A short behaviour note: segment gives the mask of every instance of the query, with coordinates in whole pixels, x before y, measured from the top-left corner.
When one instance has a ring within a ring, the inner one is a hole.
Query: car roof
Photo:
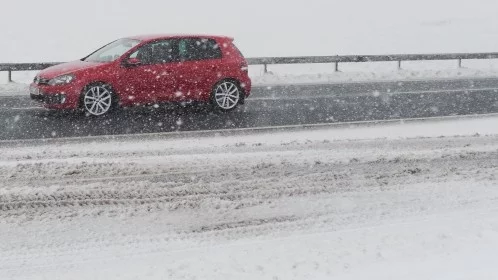
[[[225,39],[232,40],[233,42],[233,38],[228,36],[215,35],[201,34],[150,34],[148,35],[139,35],[127,37],[127,38],[132,39],[134,39],[144,41],[151,41],[161,39],[167,39],[182,38],[195,37],[199,37],[215,39]]]

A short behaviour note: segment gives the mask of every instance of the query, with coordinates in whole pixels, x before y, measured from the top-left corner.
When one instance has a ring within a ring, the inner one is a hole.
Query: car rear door
[[[218,80],[222,57],[221,51],[216,41],[212,39],[197,37],[195,38],[186,38],[180,39],[178,48],[180,60],[182,61],[181,66],[177,69],[179,74],[178,87],[178,91],[174,97],[177,100],[205,100],[209,99],[212,87]]]

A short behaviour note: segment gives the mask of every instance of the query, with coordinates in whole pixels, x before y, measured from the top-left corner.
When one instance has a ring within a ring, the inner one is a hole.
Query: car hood
[[[105,63],[90,62],[78,60],[78,61],[69,62],[56,65],[45,69],[39,72],[39,77],[46,79],[51,79],[61,75],[73,73],[80,70],[96,67],[103,65]]]

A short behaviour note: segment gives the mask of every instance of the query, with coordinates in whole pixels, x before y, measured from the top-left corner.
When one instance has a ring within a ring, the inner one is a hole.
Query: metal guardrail
[[[12,72],[15,71],[25,71],[42,70],[51,66],[58,65],[56,64],[60,64],[63,62],[54,62],[52,63],[6,63],[0,64],[0,71],[7,71],[8,73],[8,81],[12,83]]]
[[[267,71],[267,65],[274,64],[304,64],[327,63],[335,63],[335,72],[339,71],[339,63],[375,62],[398,62],[398,69],[401,69],[401,61],[408,61],[458,60],[458,68],[462,68],[462,60],[479,59],[498,59],[498,53],[448,53],[446,54],[405,54],[383,55],[357,55],[335,56],[319,56],[297,57],[274,57],[248,58],[247,60],[250,65],[264,65],[265,74]]]
[[[377,62],[398,62],[398,69],[401,69],[401,61],[423,61],[446,60],[458,60],[458,67],[462,67],[462,60],[481,59],[498,59],[498,53],[448,53],[446,54],[405,54],[383,55],[362,55],[330,56],[314,56],[292,57],[263,57],[247,58],[248,65],[263,65],[265,74],[268,72],[268,65],[279,64],[322,64],[331,63],[335,64],[335,72],[339,71],[339,63]],[[8,82],[12,81],[11,75],[12,71],[23,71],[42,70],[48,67],[63,63],[61,62],[53,62],[51,63],[0,63],[0,71],[8,71]]]

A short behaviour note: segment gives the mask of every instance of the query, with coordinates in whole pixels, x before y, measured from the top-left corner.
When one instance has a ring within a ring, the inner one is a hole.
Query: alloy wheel
[[[99,85],[97,86],[93,86],[88,89],[85,93],[83,101],[84,101],[84,106],[86,111],[92,115],[96,116],[103,115],[111,109],[112,103],[112,94],[106,87]]]
[[[239,88],[235,83],[228,81],[220,83],[216,88],[214,97],[216,103],[221,109],[228,110],[232,109],[238,105],[240,98],[240,92]]]

